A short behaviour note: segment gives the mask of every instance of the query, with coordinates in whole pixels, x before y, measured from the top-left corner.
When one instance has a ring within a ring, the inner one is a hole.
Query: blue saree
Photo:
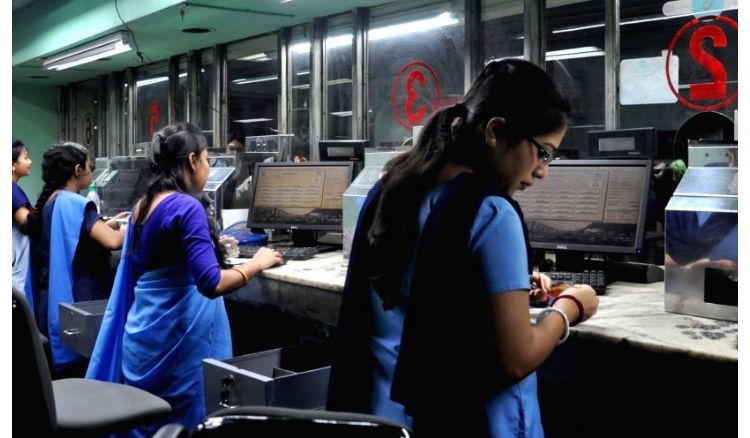
[[[87,373],[87,378],[128,384],[148,391],[163,398],[172,405],[172,416],[163,422],[133,431],[135,435],[151,436],[160,423],[177,422],[193,430],[205,415],[202,362],[204,358],[224,359],[232,356],[230,328],[222,296],[213,300],[200,293],[193,277],[183,263],[147,271],[137,279],[132,278],[133,261],[130,251],[124,251],[116,276],[113,289]],[[131,221],[123,248],[127,248],[133,228]]]

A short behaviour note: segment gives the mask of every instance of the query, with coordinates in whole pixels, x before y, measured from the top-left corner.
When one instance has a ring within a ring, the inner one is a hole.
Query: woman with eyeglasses
[[[394,419],[412,427],[419,436],[543,436],[534,372],[568,334],[569,327],[590,318],[597,310],[598,300],[592,287],[578,284],[565,290],[551,308],[530,324],[529,309],[530,279],[534,289],[548,289],[549,279],[532,272],[528,239],[519,205],[512,199],[515,191],[531,189],[536,179],[544,178],[549,171],[548,165],[565,134],[570,106],[548,75],[530,62],[509,59],[488,63],[461,102],[433,114],[414,147],[387,163],[385,176],[371,190],[360,214],[346,281],[338,329],[337,352],[331,374],[328,409],[372,413]]]
[[[78,193],[89,186],[92,176],[91,161],[86,148],[72,141],[51,145],[43,155],[42,170],[43,188],[35,206],[28,217],[28,226],[32,240],[32,260],[26,284],[26,293],[35,315],[40,331],[49,338],[55,370],[59,370],[82,360],[83,357],[62,345],[59,323],[59,303],[69,303],[109,298],[114,278],[114,270],[110,265],[110,251],[122,248],[124,233],[120,231],[118,221],[119,215],[105,222],[98,213],[95,204]]]

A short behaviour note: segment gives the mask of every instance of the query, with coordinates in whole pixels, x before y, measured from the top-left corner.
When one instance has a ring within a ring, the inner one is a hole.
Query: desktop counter
[[[616,282],[607,287],[606,295],[600,297],[600,308],[594,318],[572,329],[569,340],[557,348],[537,372],[540,403],[545,430],[548,436],[650,436],[655,434],[697,436],[736,436],[737,412],[736,400],[738,360],[737,323],[664,312],[664,282],[645,284]],[[255,306],[269,306],[332,329],[336,326],[346,272],[341,252],[319,254],[308,261],[289,261],[285,265],[267,270],[227,299]],[[532,318],[541,309],[531,309]]]
[[[600,297],[600,309],[593,319],[572,329],[571,339],[596,340],[613,344],[626,343],[640,349],[652,351],[679,354],[695,358],[720,362],[738,362],[737,339],[737,323],[664,312],[664,283],[641,284],[617,282],[608,285],[606,295]],[[269,305],[304,318],[309,318],[332,327],[336,325],[346,274],[346,270],[341,251],[318,254],[308,261],[289,261],[285,265],[266,270],[247,285],[226,298],[249,303]],[[531,309],[532,316],[541,309]]]

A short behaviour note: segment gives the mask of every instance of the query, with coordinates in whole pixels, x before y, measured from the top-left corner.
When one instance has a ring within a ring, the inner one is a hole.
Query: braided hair
[[[184,170],[189,156],[192,152],[198,157],[207,147],[207,142],[200,129],[189,123],[177,123],[166,126],[154,134],[152,141],[152,152],[151,167],[153,175],[148,183],[144,196],[138,202],[138,212],[134,221],[133,249],[136,248],[139,233],[155,198],[160,192],[171,191],[186,194],[190,194],[184,176]],[[216,258],[222,268],[229,267],[225,259],[226,255],[223,246],[219,243],[218,226],[208,213],[209,202],[204,197],[197,198],[207,211],[207,218]]]
[[[518,147],[525,137],[555,132],[566,125],[570,106],[553,81],[542,69],[526,61],[513,59],[504,59],[488,63],[473,83],[460,103],[441,109],[431,116],[413,147],[408,151],[392,159],[386,166],[386,173],[382,179],[382,189],[371,228],[367,231],[369,280],[375,288],[385,309],[394,307],[401,285],[401,280],[413,254],[418,234],[418,212],[425,194],[433,187],[439,173],[448,162],[466,165],[473,169],[475,176],[495,184],[487,157],[487,146],[485,142],[485,128],[490,119],[499,116],[505,118],[507,126],[503,136],[510,148]]]
[[[28,216],[24,231],[33,238],[39,238],[43,225],[43,209],[52,194],[66,185],[70,178],[74,176],[76,166],[86,167],[86,163],[88,159],[88,150],[82,145],[72,142],[63,142],[51,145],[43,154],[42,165],[42,178],[44,185],[35,205]]]

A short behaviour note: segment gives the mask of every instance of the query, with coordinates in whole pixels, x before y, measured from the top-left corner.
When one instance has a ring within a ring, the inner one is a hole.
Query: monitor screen
[[[641,251],[645,229],[645,218],[651,170],[651,160],[635,159],[631,160],[556,160],[551,163],[547,177],[536,182],[531,189],[517,192],[514,196],[521,206],[528,229],[531,246],[537,249],[554,249],[592,252],[637,254]]]
[[[653,158],[656,154],[656,130],[652,127],[647,127],[643,128],[638,128],[611,130],[588,131],[588,140],[589,156],[603,158],[609,157],[620,158],[636,157]]]
[[[364,161],[365,148],[368,146],[368,140],[319,140],[320,161]]]
[[[348,162],[314,162],[310,163],[256,163],[253,179],[253,187],[250,197],[247,226],[259,228],[341,231],[343,215],[343,194],[351,182],[352,176],[352,164]]]

